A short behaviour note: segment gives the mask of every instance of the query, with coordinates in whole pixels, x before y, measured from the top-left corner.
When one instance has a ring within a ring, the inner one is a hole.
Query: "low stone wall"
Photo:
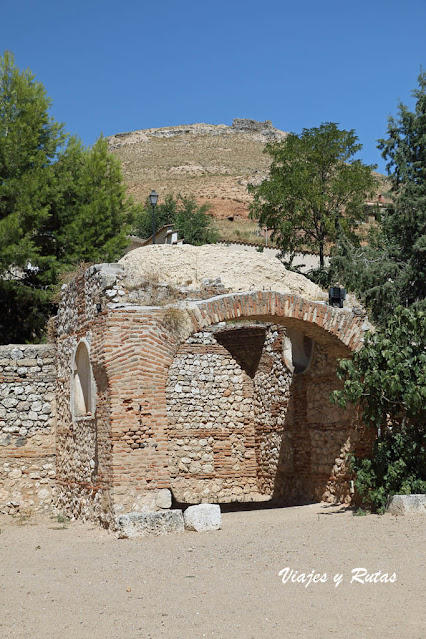
[[[36,510],[45,510],[51,507],[56,472],[55,467],[55,443],[54,439],[55,417],[55,346],[50,345],[14,345],[0,346],[0,511],[6,513],[26,513]]]

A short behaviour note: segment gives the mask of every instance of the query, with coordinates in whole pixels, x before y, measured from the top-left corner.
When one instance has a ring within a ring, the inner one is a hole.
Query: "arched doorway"
[[[349,496],[349,476],[347,466],[347,453],[356,444],[359,428],[356,410],[343,411],[329,402],[329,395],[338,385],[336,374],[337,358],[347,356],[362,337],[362,329],[349,312],[337,316],[330,307],[272,293],[225,295],[199,304],[190,310],[203,330],[194,333],[182,342],[171,365],[166,389],[171,486],[177,500],[189,503],[204,501],[230,502],[275,499],[288,504],[305,503],[323,499],[339,501]]]

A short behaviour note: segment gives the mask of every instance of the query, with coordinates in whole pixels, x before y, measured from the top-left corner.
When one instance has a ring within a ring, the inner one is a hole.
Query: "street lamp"
[[[153,244],[155,244],[155,207],[157,203],[159,195],[158,194],[155,190],[152,190],[149,196],[150,201],[152,206],[152,210],[153,230],[153,236],[152,234],[153,240]]]

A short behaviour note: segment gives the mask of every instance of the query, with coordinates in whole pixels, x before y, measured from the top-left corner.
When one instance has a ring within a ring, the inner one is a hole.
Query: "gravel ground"
[[[65,526],[50,518],[20,522],[4,516],[0,519],[0,568],[1,576],[0,617],[0,637],[26,639],[154,639],[231,638],[235,639],[292,638],[306,637],[318,639],[342,636],[347,639],[374,638],[398,638],[423,639],[426,635],[425,519],[421,516],[394,517],[390,515],[357,517],[340,507],[318,504],[295,508],[224,512],[222,530],[209,533],[192,533],[134,540],[118,540],[115,535],[88,524],[72,522]],[[394,583],[350,583],[354,568],[366,568],[368,573],[397,574]],[[283,583],[278,573],[285,568],[308,574],[314,570],[322,576],[323,583]],[[336,587],[334,580],[335,574],[343,574],[343,581]]]

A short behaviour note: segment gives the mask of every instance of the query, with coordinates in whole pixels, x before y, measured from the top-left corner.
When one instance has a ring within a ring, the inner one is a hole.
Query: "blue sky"
[[[386,134],[387,115],[395,114],[398,101],[413,106],[411,97],[421,66],[426,67],[426,0],[376,0],[352,2],[345,0],[301,0],[293,2],[270,0],[215,0],[159,0],[152,2],[129,0],[72,0],[0,0],[0,51],[11,49],[20,68],[29,68],[44,85],[53,102],[52,114],[89,145],[102,133],[106,135],[138,129],[201,122],[230,124],[235,116],[271,121],[279,129],[296,132],[327,121],[338,122],[342,128],[355,129],[364,147],[361,156],[365,162],[378,164],[383,172],[385,165],[376,146],[376,139]]]

